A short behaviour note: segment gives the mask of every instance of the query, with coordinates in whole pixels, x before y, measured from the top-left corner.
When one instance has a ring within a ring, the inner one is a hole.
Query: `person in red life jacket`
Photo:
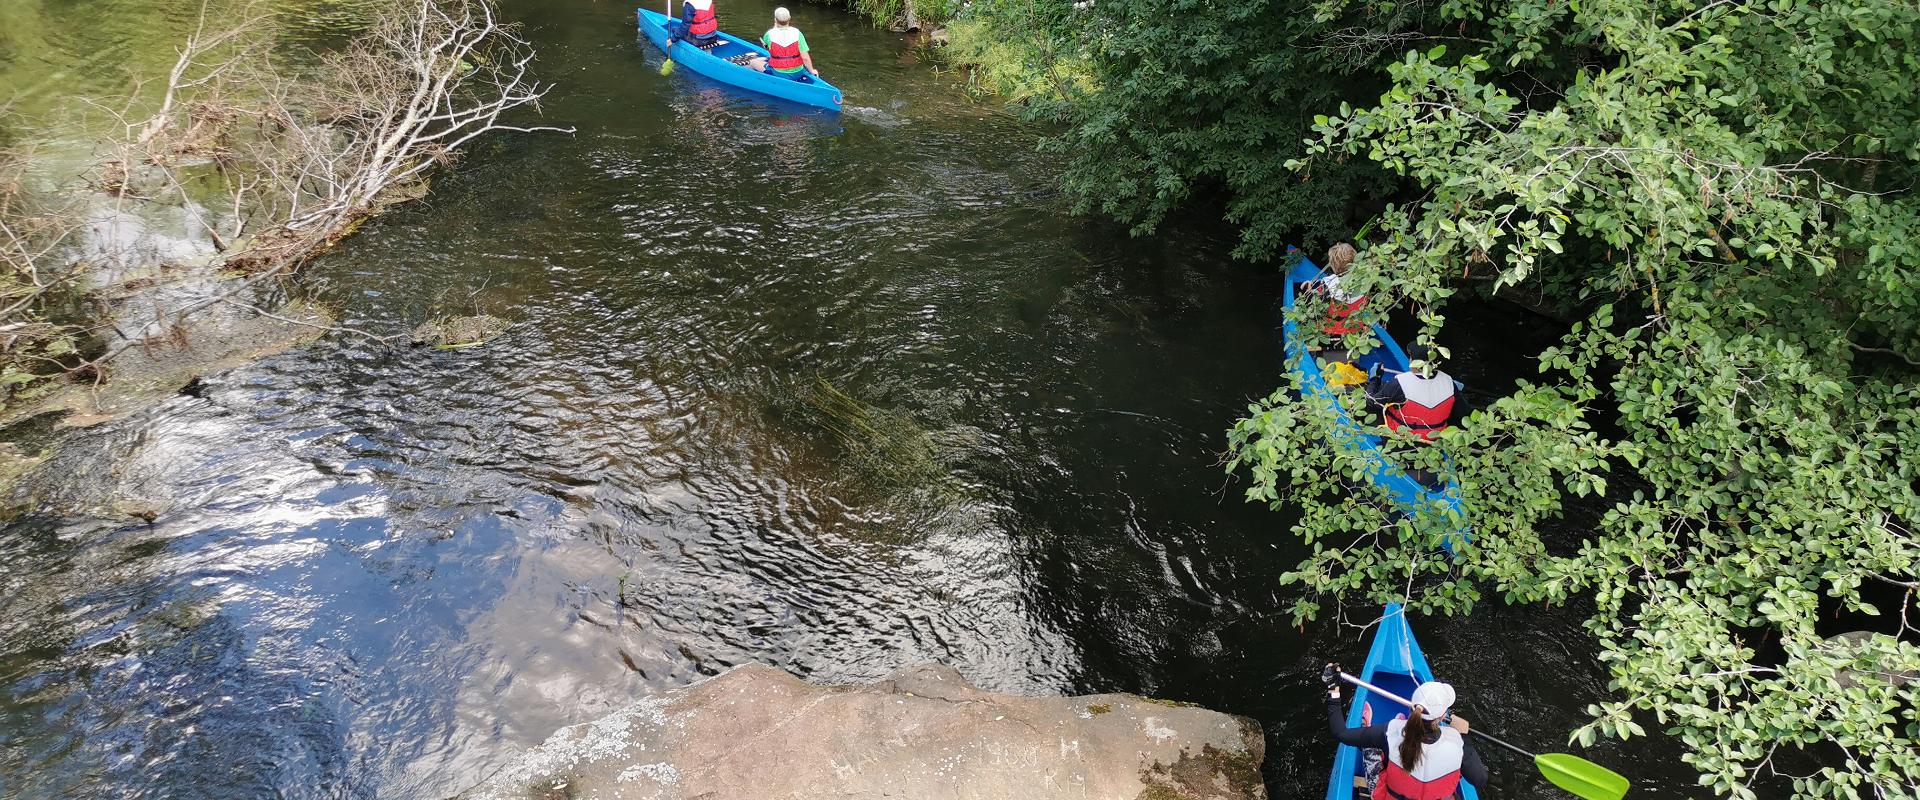
[[[1437,370],[1430,361],[1417,360],[1410,363],[1408,372],[1377,376],[1368,389],[1369,398],[1381,405],[1385,424],[1391,430],[1406,430],[1426,440],[1448,427],[1454,412],[1459,385],[1446,372]]]
[[[769,51],[769,59],[755,59],[751,64],[752,68],[770,75],[802,82],[811,82],[811,77],[820,75],[811,60],[810,49],[804,36],[796,27],[792,26],[790,13],[784,6],[774,10],[775,25],[762,36],[761,44]]]
[[[684,0],[679,23],[669,31],[669,49],[676,39],[684,39],[695,46],[704,49],[710,48],[720,41],[718,34],[719,30],[714,0]]]
[[[1330,366],[1334,362],[1353,362],[1353,357],[1340,339],[1348,334],[1365,330],[1365,324],[1350,318],[1367,303],[1367,297],[1344,290],[1340,283],[1358,254],[1353,245],[1343,242],[1329,248],[1321,276],[1302,286],[1306,290],[1326,297],[1329,303],[1326,322],[1320,328],[1332,340],[1326,348],[1310,350],[1311,355]]]
[[[1357,255],[1357,251],[1351,244],[1343,242],[1335,245],[1328,251],[1323,275],[1314,281],[1313,288],[1328,296],[1330,304],[1327,321],[1322,328],[1325,333],[1337,337],[1360,331],[1365,327],[1356,321],[1349,320],[1351,316],[1366,304],[1366,296],[1342,290],[1341,279],[1346,274]]]
[[[1341,689],[1336,676],[1327,683],[1329,727],[1338,742],[1359,748],[1385,751],[1379,774],[1368,776],[1371,800],[1443,800],[1459,796],[1458,787],[1462,780],[1483,789],[1488,785],[1488,772],[1465,734],[1471,729],[1466,719],[1447,714],[1456,696],[1452,686],[1439,682],[1426,682],[1413,692],[1411,713],[1383,724],[1348,729],[1342,713]],[[1337,674],[1337,666],[1328,666]]]

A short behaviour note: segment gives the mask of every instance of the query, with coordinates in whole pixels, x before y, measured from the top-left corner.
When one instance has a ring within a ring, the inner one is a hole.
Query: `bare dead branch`
[[[348,233],[356,223],[419,186],[431,170],[454,163],[464,145],[488,133],[572,130],[517,121],[521,109],[534,110],[549,87],[532,78],[533,48],[500,18],[492,0],[391,0],[372,28],[297,77],[272,63],[273,14],[247,4],[236,14],[215,14],[204,0],[198,20],[167,75],[118,106],[88,101],[124,132],[108,144],[95,185],[110,193],[117,214],[130,202],[178,202],[226,258],[224,265],[252,273],[226,291],[180,306],[154,310],[153,326],[178,331],[188,318],[216,304],[228,304],[297,324],[245,302],[262,283],[280,278]],[[30,311],[49,289],[65,285],[75,276],[45,267],[62,240],[20,230],[24,217],[9,211],[11,197],[0,192],[0,267],[18,278],[19,290],[0,285],[0,344],[38,334],[40,327],[12,325],[11,315]],[[111,360],[130,348],[151,345],[152,337],[122,334],[99,355],[68,371],[100,378]],[[187,192],[210,171],[217,180],[211,209]],[[331,328],[378,339],[362,330]],[[138,117],[133,108],[154,109]]]

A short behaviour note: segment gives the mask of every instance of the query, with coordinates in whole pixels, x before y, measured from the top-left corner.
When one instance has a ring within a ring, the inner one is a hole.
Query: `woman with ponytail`
[[[1463,780],[1483,789],[1487,786],[1487,771],[1465,735],[1470,730],[1466,719],[1447,714],[1456,696],[1452,686],[1439,682],[1428,682],[1418,687],[1412,695],[1412,714],[1381,724],[1349,729],[1343,720],[1340,686],[1329,685],[1328,709],[1330,729],[1341,744],[1386,752],[1384,769],[1372,786],[1371,800],[1443,800],[1456,797],[1459,783]]]

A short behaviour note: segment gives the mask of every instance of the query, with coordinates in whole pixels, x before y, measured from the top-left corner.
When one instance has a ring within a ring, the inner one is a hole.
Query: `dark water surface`
[[[563,725],[595,718],[639,695],[763,661],[820,681],[867,681],[922,659],[950,662],[981,686],[1020,693],[1134,691],[1257,717],[1270,731],[1268,778],[1274,797],[1319,796],[1332,756],[1314,678],[1320,659],[1362,657],[1360,630],[1329,621],[1293,630],[1277,578],[1299,555],[1285,516],[1245,504],[1219,467],[1224,431],[1248,402],[1276,385],[1275,271],[1228,261],[1229,232],[1196,221],[1149,240],[1065,214],[1033,130],[966,95],[906,42],[833,9],[794,7],[824,73],[847,92],[849,110],[837,118],[734,94],[681,71],[664,78],[622,4],[584,0],[509,3],[541,50],[540,73],[557,85],[544,115],[579,134],[501,136],[482,145],[422,203],[382,218],[309,270],[312,293],[353,325],[389,335],[436,316],[486,311],[515,321],[500,341],[449,352],[342,336],[212,379],[150,413],[81,435],[58,464],[78,487],[105,485],[160,512],[153,524],[110,524],[42,512],[0,531],[0,793],[7,796],[428,797],[458,791]],[[1605,687],[1573,619],[1491,607],[1471,621],[1417,621],[1438,670],[1462,685],[1464,714],[1515,739],[1554,749]],[[1502,310],[1470,325],[1456,358],[1539,339],[1538,326]],[[1554,797],[1512,759],[1489,753],[1506,796]],[[745,0],[721,7],[728,30],[756,32],[772,4]]]

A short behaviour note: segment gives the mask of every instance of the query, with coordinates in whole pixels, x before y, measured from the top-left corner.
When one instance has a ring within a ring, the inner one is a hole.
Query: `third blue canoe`
[[[1389,604],[1384,609],[1365,662],[1358,676],[1364,681],[1401,697],[1410,697],[1419,685],[1435,679],[1426,657],[1413,633],[1404,610],[1399,604]],[[1366,800],[1364,762],[1358,747],[1339,744],[1326,795],[1327,800]],[[1393,700],[1378,697],[1365,688],[1351,687],[1352,697],[1346,723],[1349,728],[1361,727],[1364,708],[1371,703],[1372,723],[1382,724],[1408,712],[1407,707]],[[1463,780],[1457,789],[1461,800],[1478,800],[1477,789]]]

